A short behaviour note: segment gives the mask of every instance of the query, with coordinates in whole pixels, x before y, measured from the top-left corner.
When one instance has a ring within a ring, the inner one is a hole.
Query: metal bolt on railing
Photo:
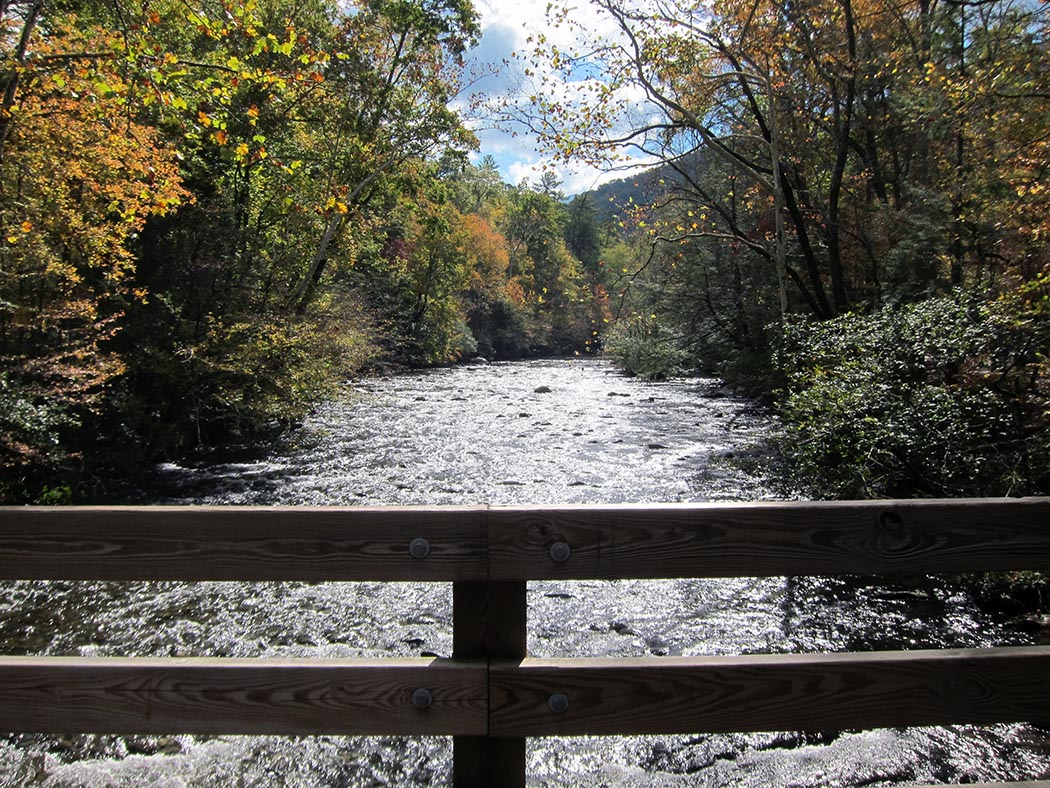
[[[419,688],[414,691],[411,697],[413,705],[420,710],[425,710],[431,707],[433,703],[433,694],[429,689],[423,688]]]
[[[564,693],[554,693],[548,697],[548,707],[553,713],[560,714],[568,710],[570,704],[569,699]]]
[[[557,541],[550,546],[549,553],[552,560],[557,563],[564,563],[571,557],[572,551],[571,547],[564,541]]]
[[[409,554],[414,558],[418,560],[422,560],[428,557],[431,551],[430,543],[424,538],[418,537],[411,540],[409,547]]]

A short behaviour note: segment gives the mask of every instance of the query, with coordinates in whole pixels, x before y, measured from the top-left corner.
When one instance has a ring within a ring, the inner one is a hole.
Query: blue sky
[[[481,78],[468,92],[482,92],[490,101],[505,96],[521,99],[529,94],[532,89],[523,73],[523,66],[514,60],[513,53],[526,51],[529,34],[542,33],[566,49],[572,49],[571,33],[566,30],[551,29],[548,25],[545,12],[546,3],[529,0],[474,0],[479,15],[483,34],[478,46],[472,53],[472,60],[481,67],[498,68],[498,73]],[[538,150],[536,140],[520,128],[516,137],[507,129],[494,128],[492,123],[480,117],[472,122],[482,145],[477,158],[490,154],[497,163],[505,181],[516,184],[525,179],[531,182],[538,181],[545,168],[553,170],[562,183],[561,190],[570,195],[593,188],[603,182],[623,176],[624,172],[604,173],[589,166],[556,164]],[[586,0],[581,0],[581,14],[595,14],[594,9],[586,9]]]

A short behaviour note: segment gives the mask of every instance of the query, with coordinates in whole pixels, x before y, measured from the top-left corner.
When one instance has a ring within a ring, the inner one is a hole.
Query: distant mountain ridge
[[[629,176],[608,182],[591,190],[578,194],[576,198],[588,198],[595,210],[598,222],[602,224],[621,215],[626,208],[633,204],[648,204],[665,188],[660,185],[661,179],[665,177],[668,171],[667,166],[659,166]]]
[[[602,223],[619,216],[631,205],[648,205],[661,196],[667,194],[675,184],[681,182],[681,176],[669,164],[662,164],[604,184],[594,189],[581,193],[576,196],[589,198],[597,213],[597,220]],[[694,170],[693,177],[710,162],[703,149],[698,149],[678,160],[678,165]]]

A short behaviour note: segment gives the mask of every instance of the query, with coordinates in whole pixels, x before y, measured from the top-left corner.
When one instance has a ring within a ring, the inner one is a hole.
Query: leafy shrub
[[[988,304],[957,296],[933,299],[901,308],[888,308],[867,316],[847,315],[824,323],[802,322],[788,326],[777,360],[789,383],[781,409],[787,428],[782,447],[800,487],[819,497],[994,496],[1036,494],[1050,492],[1050,431],[1048,427],[1044,323],[1019,318],[1022,313],[1004,301]]]
[[[0,371],[0,501],[12,502],[24,495],[30,476],[42,474],[43,469],[51,470],[68,457],[68,451],[61,441],[62,431],[77,427],[77,421],[66,406],[31,391]]]
[[[637,317],[631,320],[617,323],[606,342],[606,351],[625,373],[651,380],[663,379],[680,373],[688,361],[688,355],[681,347],[680,339],[651,318]]]

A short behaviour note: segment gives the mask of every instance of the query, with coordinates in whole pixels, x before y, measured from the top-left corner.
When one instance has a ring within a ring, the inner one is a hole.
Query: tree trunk
[[[306,275],[301,279],[289,302],[294,306],[294,311],[297,316],[302,316],[305,312],[315,289],[323,274],[331,246],[344,222],[344,215],[337,212],[330,216],[321,240],[314,254]]]
[[[3,95],[0,99],[0,164],[3,164],[6,144],[11,128],[11,115],[10,111],[14,106],[20,81],[20,70],[25,58],[29,42],[44,6],[44,0],[36,0],[30,5],[25,17],[16,50],[12,59],[14,64],[10,72],[4,75]]]

